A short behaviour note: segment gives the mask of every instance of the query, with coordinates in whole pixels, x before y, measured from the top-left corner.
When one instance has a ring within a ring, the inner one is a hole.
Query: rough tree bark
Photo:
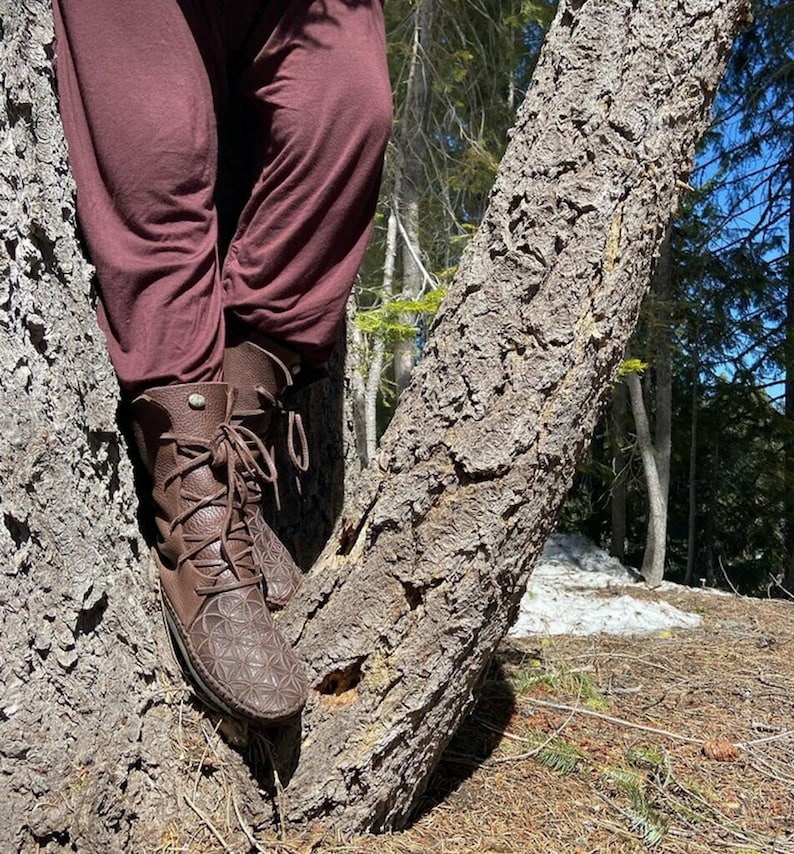
[[[293,823],[318,821],[341,830],[382,829],[403,824],[451,734],[468,709],[489,657],[510,623],[533,562],[550,530],[634,322],[656,250],[673,209],[745,4],[743,0],[591,0],[562,3],[496,183],[491,206],[436,324],[427,355],[406,392],[369,478],[281,623],[308,663],[314,688],[298,732],[272,733],[279,781],[289,785],[271,802],[263,736],[231,732],[225,741],[195,710],[167,655],[165,638],[135,518],[136,502],[128,456],[113,423],[115,389],[86,298],[87,270],[74,239],[73,210],[49,71],[50,13],[43,0],[2,1],[3,139],[0,150],[2,391],[3,626],[0,636],[0,782],[2,850],[142,851],[185,844],[210,827],[242,851],[272,824],[272,803]]]

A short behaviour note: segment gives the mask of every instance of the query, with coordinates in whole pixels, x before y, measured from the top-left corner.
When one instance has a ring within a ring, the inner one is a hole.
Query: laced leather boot
[[[253,547],[243,509],[248,499],[247,486],[259,464],[250,451],[257,439],[244,428],[230,423],[235,391],[225,383],[198,383],[151,388],[132,403],[135,437],[144,463],[152,478],[159,541],[155,551],[167,622],[190,676],[211,705],[232,716],[263,724],[279,722],[297,713],[306,701],[307,683],[303,666],[276,628],[264,600],[261,574],[252,556]],[[269,460],[266,449],[259,447],[260,455]]]
[[[270,445],[276,418],[287,417],[287,450],[292,465],[299,471],[306,471],[309,463],[308,447],[300,415],[284,408],[284,395],[293,386],[294,378],[302,371],[299,356],[270,343],[266,349],[246,340],[228,345],[224,355],[224,379],[238,391],[232,418],[234,422],[255,434],[266,446]],[[274,465],[267,473],[259,467],[264,476],[248,478],[245,519],[252,536],[254,560],[261,569],[265,580],[266,599],[268,606],[275,609],[285,606],[299,585],[302,577],[289,552],[266,521],[262,512],[263,490],[271,483],[278,503],[277,473]],[[267,451],[272,461],[272,451],[268,446]]]

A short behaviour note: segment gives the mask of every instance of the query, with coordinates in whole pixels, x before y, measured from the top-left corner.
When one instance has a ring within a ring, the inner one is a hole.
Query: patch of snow
[[[577,635],[604,634],[627,635],[646,634],[673,628],[695,628],[702,620],[698,615],[684,612],[663,601],[651,601],[636,599],[626,593],[626,588],[638,583],[639,575],[596,546],[586,537],[567,534],[554,534],[549,540],[534,570],[521,603],[518,618],[508,634],[512,637],[563,634]]]

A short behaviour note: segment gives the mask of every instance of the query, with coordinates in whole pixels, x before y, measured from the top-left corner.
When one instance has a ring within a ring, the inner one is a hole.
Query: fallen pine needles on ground
[[[283,854],[625,854],[648,851],[676,854],[794,854],[794,603],[712,595],[702,591],[651,591],[635,586],[615,592],[647,599],[657,597],[703,616],[702,627],[641,637],[555,637],[506,642],[494,662],[477,706],[449,746],[409,829],[391,835],[343,839],[319,832],[287,833],[280,839],[259,839],[245,826],[247,850]],[[222,829],[212,817],[204,815],[206,837],[192,840],[191,852],[229,851]],[[177,833],[160,848],[162,854],[179,851]]]

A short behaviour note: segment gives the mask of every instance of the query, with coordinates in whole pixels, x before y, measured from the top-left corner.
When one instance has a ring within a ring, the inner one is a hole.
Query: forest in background
[[[621,374],[562,513],[561,528],[584,533],[641,572],[650,585],[667,579],[695,585],[734,587],[741,592],[789,596],[794,590],[794,265],[791,258],[794,157],[794,3],[781,0],[755,2],[753,25],[739,38],[715,108],[714,122],[660,255],[640,323],[628,349]],[[392,0],[386,6],[396,123],[388,155],[374,239],[357,287],[351,351],[355,364],[355,406],[368,457],[375,455],[378,438],[422,353],[423,343],[466,242],[477,227],[517,109],[526,90],[556,4],[521,0]]]

